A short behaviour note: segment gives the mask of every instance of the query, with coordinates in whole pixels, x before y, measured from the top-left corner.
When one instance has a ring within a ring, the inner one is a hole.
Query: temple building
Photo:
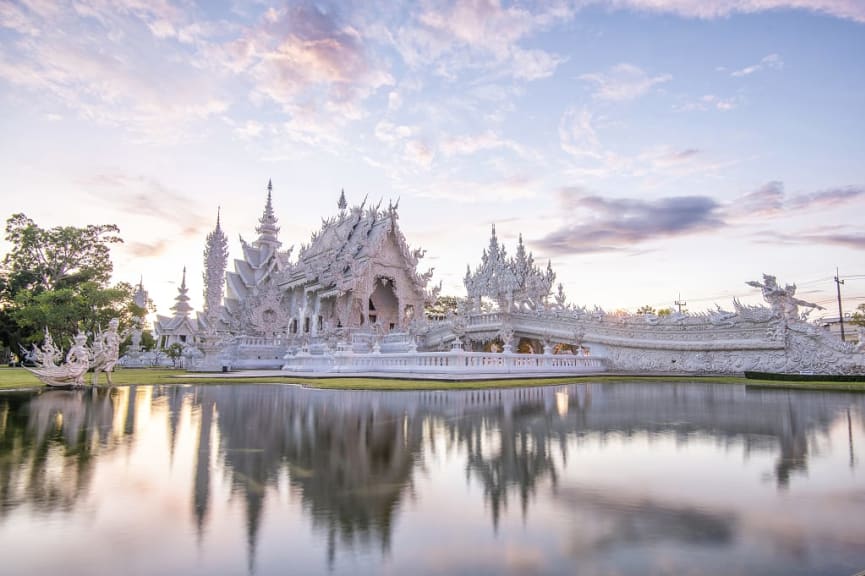
[[[199,335],[204,330],[204,324],[200,316],[192,317],[193,308],[189,303],[188,289],[186,283],[186,270],[184,266],[181,284],[178,290],[178,294],[175,299],[175,304],[171,309],[175,313],[171,316],[158,315],[154,327],[154,335],[157,340],[157,346],[163,350],[175,343],[185,347],[198,345]]]
[[[747,284],[761,290],[767,306],[745,306],[734,300],[734,310],[717,309],[698,314],[646,315],[608,315],[601,309],[569,304],[550,264],[539,266],[521,237],[511,257],[493,230],[479,265],[465,273],[465,298],[455,298],[456,309],[428,319],[424,311],[438,296],[439,288],[429,288],[433,270],[418,272],[425,251],[410,247],[399,226],[398,203],[350,206],[341,193],[333,216],[322,220],[322,225],[292,258],[294,248],[283,249],[274,203],[272,182],[267,184],[265,205],[252,242],[240,238],[242,252],[229,272],[227,242],[219,213],[204,249],[204,312],[192,318],[184,274],[172,317],[158,317],[156,330],[161,348],[180,342],[192,368],[199,371],[278,368],[299,373],[385,373],[436,374],[450,378],[463,374],[514,374],[547,375],[593,373],[609,370],[725,374],[752,371],[780,372],[817,371],[828,374],[855,373],[865,369],[865,337],[855,345],[842,342],[806,317],[818,305],[797,299],[795,285],[781,286],[771,274]]]
[[[424,306],[436,298],[439,289],[427,290],[433,270],[420,273],[416,271],[425,251],[410,247],[400,229],[398,219],[398,203],[368,205],[366,199],[359,205],[350,208],[342,191],[337,204],[338,213],[322,221],[322,225],[300,249],[293,261],[293,246],[283,250],[274,203],[272,182],[268,182],[265,206],[256,228],[257,238],[250,242],[240,237],[242,253],[233,261],[233,270],[226,271],[228,259],[227,242],[219,214],[214,230],[207,237],[204,253],[204,313],[193,319],[183,303],[177,304],[174,317],[160,318],[157,329],[167,344],[181,338],[175,327],[194,328],[196,345],[211,346],[207,367],[216,370],[220,366],[281,367],[283,357],[290,347],[308,347],[315,341],[334,336],[338,331],[345,339],[357,332],[365,332],[370,348],[373,340],[394,332],[405,332],[413,321],[423,318]]]
[[[382,211],[380,205],[366,208],[366,202],[347,211],[345,200],[341,195],[338,215],[323,222],[322,228],[312,236],[310,243],[301,247],[296,264],[288,269],[279,286],[288,302],[289,318],[289,334],[316,334],[339,328],[356,329],[366,326],[385,333],[394,330],[404,330],[415,317],[423,313],[424,304],[434,298],[426,289],[433,270],[418,275],[416,270],[424,251],[409,247],[398,225],[398,206],[391,204]]]
[[[234,271],[225,274],[226,290],[221,325],[214,328],[251,336],[273,337],[285,333],[288,323],[288,303],[277,284],[291,267],[290,258],[292,249],[281,250],[282,243],[277,239],[280,229],[277,225],[278,220],[274,212],[272,198],[272,184],[269,180],[265,207],[256,230],[258,238],[250,243],[241,238],[242,258],[234,260]],[[224,263],[207,261],[205,274],[208,279],[218,279],[224,270]]]

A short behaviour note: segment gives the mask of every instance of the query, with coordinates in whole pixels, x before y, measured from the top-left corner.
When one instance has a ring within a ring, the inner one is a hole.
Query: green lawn
[[[557,385],[578,382],[689,382],[744,384],[752,387],[809,390],[824,390],[865,392],[865,383],[843,382],[797,382],[748,380],[742,377],[730,376],[636,376],[626,375],[580,376],[549,378],[504,379],[480,381],[461,381],[455,382],[415,379],[330,377],[318,378],[298,378],[293,376],[241,377],[237,376],[204,378],[180,370],[162,369],[121,369],[112,376],[115,385],[182,384],[203,384],[293,383],[316,388],[331,389],[410,390],[479,389]],[[34,376],[22,368],[0,367],[0,389],[16,389],[39,388],[43,386]],[[100,384],[105,384],[105,376],[100,375]],[[92,375],[88,374],[88,384]]]

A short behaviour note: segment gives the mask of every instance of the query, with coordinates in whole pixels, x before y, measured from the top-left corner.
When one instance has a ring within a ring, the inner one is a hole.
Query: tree
[[[166,348],[165,351],[166,355],[172,360],[172,364],[175,368],[177,365],[177,360],[182,357],[183,351],[183,346],[179,343],[175,342]]]
[[[441,295],[436,298],[435,302],[428,304],[425,308],[425,313],[428,318],[438,319],[442,319],[448,315],[448,313],[456,313],[458,310],[462,299],[456,296]]]
[[[51,290],[90,281],[103,285],[109,282],[113,267],[110,257],[110,244],[122,243],[117,225],[89,225],[83,228],[60,226],[44,230],[22,213],[11,215],[6,224],[6,240],[12,244],[12,250],[3,258],[3,264],[8,273],[8,284],[13,293],[21,289],[30,289],[36,291]]]
[[[638,309],[636,313],[639,315],[655,315],[656,313],[655,309],[652,306],[648,305],[644,305]]]
[[[113,267],[110,257],[110,245],[121,242],[116,225],[91,225],[81,228],[64,225],[44,230],[24,214],[15,214],[6,221],[6,238],[12,249],[2,258],[3,270],[0,274],[0,340],[14,351],[18,346],[41,340],[44,328],[48,328],[60,345],[65,345],[78,330],[93,333],[106,326],[112,317],[120,318],[122,327],[127,326],[131,317],[132,286],[124,283],[108,286]]]
[[[670,308],[662,308],[657,311],[657,316],[662,317],[670,316],[672,313],[672,309]]]
[[[865,326],[865,303],[863,303],[858,306],[856,310],[852,315],[850,320],[851,324],[861,326]]]

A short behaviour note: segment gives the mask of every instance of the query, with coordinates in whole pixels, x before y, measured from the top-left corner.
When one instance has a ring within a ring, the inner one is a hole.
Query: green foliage
[[[657,316],[662,317],[670,316],[672,313],[672,309],[670,308],[662,308],[656,311]]]
[[[638,309],[636,313],[639,315],[655,315],[656,311],[652,306],[648,305],[644,305]]]
[[[441,295],[443,296],[438,296],[434,303],[428,304],[425,308],[425,313],[428,318],[441,319],[448,315],[448,313],[456,313],[458,310],[463,299],[456,296],[451,296]]]
[[[183,350],[183,346],[179,343],[175,342],[166,348],[165,351],[166,355],[172,360],[172,364],[176,367],[178,359],[182,357]]]
[[[151,331],[147,330],[142,332],[140,345],[144,351],[149,351],[153,350],[156,346],[156,340]]]
[[[6,240],[12,245],[12,249],[3,259],[4,268],[8,271],[9,288],[14,293],[22,289],[29,289],[36,292],[73,286],[86,282],[93,282],[102,285],[109,281],[113,268],[110,256],[110,244],[122,243],[117,225],[89,225],[83,228],[68,226],[60,226],[44,230],[24,214],[19,213],[10,217],[6,224]]]
[[[856,311],[852,315],[850,321],[853,324],[859,326],[865,326],[865,303],[858,305]]]
[[[136,307],[132,303],[133,288],[128,284],[108,285],[113,268],[110,256],[110,245],[121,242],[116,225],[91,225],[81,228],[63,225],[45,230],[23,214],[15,214],[6,221],[6,239],[12,247],[3,258],[3,271],[0,275],[0,341],[15,351],[19,344],[26,346],[33,342],[41,341],[44,327],[48,329],[61,346],[67,347],[73,335],[79,330],[91,333],[107,326],[109,319],[116,317],[121,320],[121,329],[129,325]]]

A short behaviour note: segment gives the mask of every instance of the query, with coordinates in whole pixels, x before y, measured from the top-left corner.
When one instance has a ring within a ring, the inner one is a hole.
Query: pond
[[[321,391],[283,385],[136,386],[80,391],[12,392],[0,394],[0,574],[145,574],[578,574],[582,575],[709,574],[853,574],[865,568],[865,395],[753,389],[730,384],[644,383],[586,383],[540,388],[485,391],[411,392]]]

